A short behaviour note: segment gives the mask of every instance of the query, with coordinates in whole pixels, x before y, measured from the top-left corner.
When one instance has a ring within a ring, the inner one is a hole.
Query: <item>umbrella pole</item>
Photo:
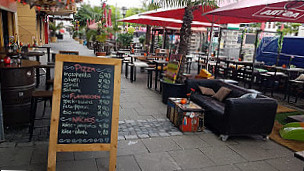
[[[242,31],[241,42],[239,54],[239,58],[241,58],[243,49],[243,42],[245,34],[245,29]],[[242,58],[242,60],[243,60],[243,59]]]
[[[279,62],[280,54],[282,49],[279,48],[279,45],[278,47],[278,53],[276,61],[276,66],[278,66]],[[281,47],[283,42],[282,35],[283,37],[283,32],[280,32],[279,43]],[[290,64],[289,65],[290,67]]]
[[[152,29],[152,41],[150,51],[150,53],[153,53],[154,51],[155,37],[155,30],[153,31]]]
[[[169,57],[170,57],[172,53],[172,49],[173,39],[174,31],[172,30],[170,31],[172,32],[171,37],[170,50]]]
[[[210,42],[207,55],[206,66],[206,70],[208,70],[209,55],[211,54],[213,39],[213,34],[214,26],[214,22],[212,22],[210,34]],[[213,17],[214,19],[214,16]]]
[[[215,73],[214,74],[216,79],[217,77],[218,72],[219,68],[218,70],[218,64],[221,62],[219,60],[220,46],[222,34],[222,29],[220,28],[219,27],[220,31],[218,43],[218,49],[216,62],[215,69]]]
[[[251,88],[254,81],[254,72],[255,64],[256,56],[256,52],[258,44],[258,37],[260,33],[262,30],[257,30],[256,33],[255,44],[253,57],[252,66],[251,83],[250,81],[249,89],[250,88]]]

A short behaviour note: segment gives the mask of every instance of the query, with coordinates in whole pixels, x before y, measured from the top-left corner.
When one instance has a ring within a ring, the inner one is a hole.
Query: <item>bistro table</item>
[[[161,66],[160,74],[161,74],[162,74],[164,65],[168,63],[168,61],[160,60],[156,60],[152,61],[156,64],[156,68],[155,79],[155,90],[157,90],[158,80],[158,66]],[[160,75],[160,79],[162,76]]]
[[[37,47],[31,47],[34,48],[43,48],[47,49],[47,62],[51,62],[52,61],[51,58],[51,47],[47,46],[39,46]]]

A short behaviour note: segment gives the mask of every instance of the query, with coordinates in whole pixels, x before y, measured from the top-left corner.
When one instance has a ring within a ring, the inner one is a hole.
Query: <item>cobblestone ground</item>
[[[166,119],[150,119],[146,120],[131,120],[119,121],[118,140],[126,140],[142,138],[141,139],[156,137],[167,137],[172,136],[183,135],[171,122]]]
[[[293,157],[293,152],[285,148],[270,140],[263,141],[257,137],[232,137],[226,142],[220,141],[216,135],[207,130],[203,132],[181,134],[166,118],[166,106],[161,101],[160,93],[146,88],[146,73],[142,73],[138,70],[136,82],[132,83],[122,75],[121,82],[120,112],[119,117],[119,136],[117,156],[117,170],[122,171],[207,171],[237,171],[241,170],[246,171],[256,170],[261,171],[302,171],[304,163]],[[34,142],[26,142],[28,137],[27,128],[12,131],[6,134],[6,140],[12,140],[0,144],[0,170],[28,170],[41,171],[46,170],[47,162],[48,140],[47,142],[49,119],[51,111],[48,103],[45,119],[35,122],[36,126],[40,126],[43,128],[35,128]],[[75,152],[57,153],[57,171],[64,171],[71,170],[76,171],[101,171],[108,170],[109,158],[109,152],[97,151],[99,152]],[[66,36],[64,40],[60,40],[55,44],[50,45],[54,47],[54,51],[59,51],[61,47],[65,50],[79,50],[81,55],[93,56],[91,52],[84,46],[80,45],[75,41]],[[40,105],[37,111],[37,118],[41,117],[42,109]]]

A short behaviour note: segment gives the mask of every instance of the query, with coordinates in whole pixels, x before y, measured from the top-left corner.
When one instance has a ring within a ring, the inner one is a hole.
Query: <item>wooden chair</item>
[[[29,141],[33,140],[32,139],[34,127],[35,120],[42,120],[45,115],[45,111],[46,103],[49,99],[51,105],[52,98],[53,92],[54,91],[42,90],[43,91],[37,90],[32,92],[31,102],[31,106],[30,119],[29,118],[30,122],[29,131],[30,136],[29,137]],[[42,102],[42,101],[44,102],[43,107],[42,117],[40,118],[36,118],[36,114],[37,106],[38,102]]]

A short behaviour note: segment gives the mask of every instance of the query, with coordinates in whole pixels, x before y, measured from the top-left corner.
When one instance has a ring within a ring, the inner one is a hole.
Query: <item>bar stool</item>
[[[53,80],[51,78],[51,69],[54,69],[54,65],[40,65],[36,66],[36,69],[40,70],[41,69],[45,70],[45,75],[46,79],[44,80],[46,80],[45,84],[46,86],[46,90],[48,90],[53,83]],[[37,72],[37,75],[35,76],[39,77],[41,76],[40,72]]]
[[[29,131],[30,135],[29,140],[30,142],[32,139],[34,127],[34,124],[35,120],[39,120],[43,119],[43,118],[45,114],[45,109],[47,100],[49,100],[51,105],[52,101],[51,103],[53,92],[54,91],[43,91],[37,90],[32,92],[31,103],[30,121]],[[44,102],[43,106],[43,110],[42,117],[39,119],[36,118],[36,114],[37,106],[38,102],[42,102],[42,101]]]
[[[128,72],[129,72],[128,70],[129,66],[128,68],[129,64],[130,63],[132,63],[128,60],[123,60],[123,62],[125,65],[125,78],[128,78]]]
[[[304,91],[304,81],[290,80],[288,81],[287,90],[287,99],[288,103],[293,103],[297,103],[298,99],[298,97],[302,95]],[[291,102],[290,97],[290,96],[294,96],[295,100],[292,102]]]
[[[148,76],[147,81],[147,86],[150,90],[152,87],[152,82],[153,78],[152,80],[153,75],[153,71],[155,71],[155,68],[145,68],[145,69],[148,73],[147,72]]]

